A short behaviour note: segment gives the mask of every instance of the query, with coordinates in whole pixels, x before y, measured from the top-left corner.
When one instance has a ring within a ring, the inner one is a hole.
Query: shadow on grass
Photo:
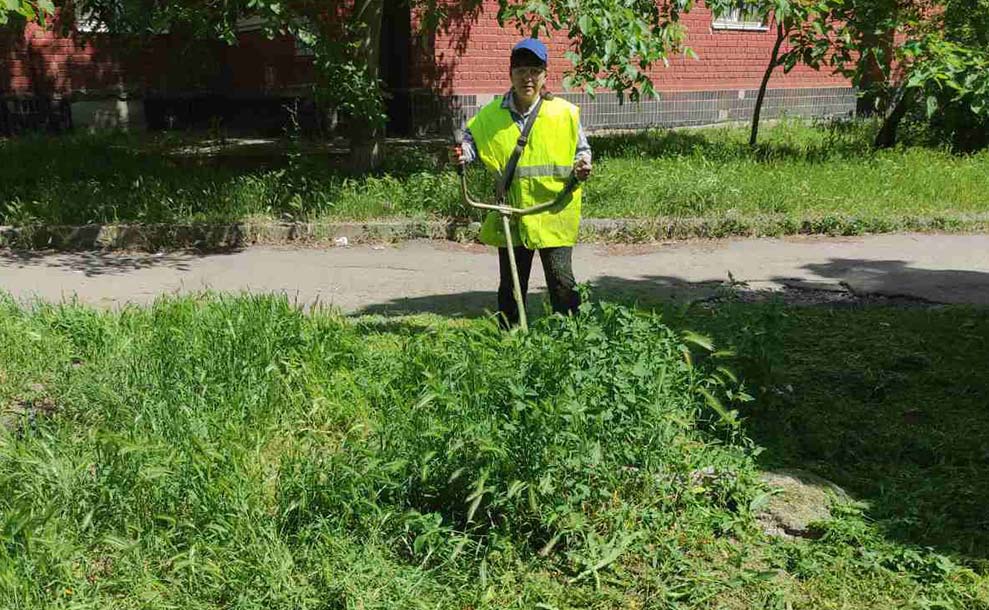
[[[774,298],[708,283],[692,284],[675,277],[654,277],[641,280],[607,277],[596,282],[594,297],[661,309],[671,327],[708,333],[719,347],[734,347],[738,354],[734,367],[758,398],[741,409],[749,435],[766,450],[759,458],[765,468],[801,467],[832,480],[869,505],[866,511],[891,538],[910,544],[933,547],[985,568],[989,561],[989,449],[989,308],[935,305],[914,299],[848,294],[842,300],[823,294],[827,306],[793,306],[814,304],[800,289]],[[871,294],[901,294],[903,281],[930,283],[952,295],[953,285],[989,291],[989,273],[913,269],[900,261],[836,261],[808,267],[819,275],[840,279],[851,270],[868,269]],[[482,315],[496,303],[494,291],[397,300],[367,308],[360,313],[420,313],[426,311],[457,317]],[[542,313],[539,294],[529,302],[536,317]]]
[[[447,171],[443,143],[398,141],[392,143],[380,171],[356,177],[345,169],[347,152],[336,143],[292,142],[285,140],[231,140],[224,143],[202,138],[165,136],[142,137],[125,134],[76,134],[57,137],[32,135],[0,142],[0,225],[26,226],[32,224],[75,225],[118,222],[160,223],[200,221],[236,221],[253,214],[298,218],[339,200],[341,190],[359,191],[361,179],[384,176],[399,183],[419,175]]]
[[[374,173],[355,175],[346,170],[347,154],[345,141],[236,138],[216,141],[203,135],[166,133],[152,136],[129,134],[73,134],[56,137],[35,135],[16,138],[0,143],[0,224],[23,225],[33,222],[74,225],[120,221],[150,223],[209,219],[238,220],[249,214],[301,217],[330,209],[346,189],[359,193],[363,181],[381,177],[407,188],[418,198],[434,196],[411,182],[453,171],[447,161],[446,143],[442,140],[389,140],[382,168]],[[846,134],[828,123],[816,127],[786,124],[766,130],[764,142],[757,151],[749,150],[739,130],[662,131],[594,136],[591,143],[598,159],[694,156],[714,163],[756,159],[763,161],[824,161],[870,154],[865,139],[854,130]]]
[[[347,151],[341,142],[238,139],[224,142],[169,134],[151,137],[106,134],[69,136],[56,140],[44,137],[20,138],[0,143],[0,225],[77,225],[120,222],[139,223],[237,222],[250,217],[292,219],[454,215],[462,212],[452,168],[448,165],[443,141],[390,140],[382,169],[374,174],[352,175],[343,168]],[[701,216],[735,206],[714,174],[736,169],[759,172],[752,159],[776,163],[785,176],[800,174],[803,161],[830,161],[855,167],[871,154],[864,139],[826,126],[784,125],[766,131],[765,143],[756,151],[749,150],[739,130],[669,131],[595,137],[593,145],[599,159],[675,158],[685,156],[686,174],[674,171],[654,185],[659,189],[674,189],[661,208]],[[600,212],[638,215],[659,204],[648,193],[630,192],[636,202],[628,208],[622,189],[591,192]],[[640,176],[639,163],[602,165],[602,186]],[[784,212],[791,206],[784,195],[768,199],[747,189],[741,196],[761,208]],[[490,178],[471,172],[478,185],[473,192],[490,192]]]
[[[303,160],[300,169],[319,169],[341,175],[349,175],[346,169],[348,151],[346,142],[338,138],[331,140],[244,137],[216,139],[190,132],[181,134],[145,135],[107,132],[91,134],[69,134],[58,136],[31,134],[5,141],[0,148],[0,158],[22,159],[40,152],[46,153],[37,157],[42,167],[49,172],[64,178],[74,177],[81,182],[89,178],[104,178],[116,175],[121,171],[131,173],[138,169],[145,173],[162,174],[207,168],[235,175],[288,167],[294,161]],[[414,173],[434,169],[446,159],[446,144],[435,140],[413,140],[392,138],[388,140],[382,168],[374,174],[388,174],[398,178]],[[36,173],[39,167],[35,164],[12,176],[25,178]]]
[[[711,161],[755,160],[761,162],[798,161],[820,163],[838,159],[871,157],[873,152],[870,146],[872,128],[866,123],[853,123],[845,121],[832,121],[808,125],[797,122],[784,122],[764,130],[759,144],[755,149],[749,148],[746,129],[726,126],[720,127],[714,126],[700,130],[651,130],[625,134],[592,135],[589,141],[597,159],[629,158],[647,157],[654,158],[698,157]]]
[[[677,326],[701,330],[738,349],[738,371],[757,389],[758,401],[743,410],[751,437],[768,450],[760,457],[767,467],[800,466],[831,479],[870,505],[868,511],[892,537],[915,544],[933,546],[974,559],[989,560],[989,478],[984,476],[989,460],[985,442],[989,429],[986,397],[989,393],[989,315],[985,309],[909,307],[790,308],[768,305],[733,304],[707,311],[692,310],[686,315],[668,317]]]

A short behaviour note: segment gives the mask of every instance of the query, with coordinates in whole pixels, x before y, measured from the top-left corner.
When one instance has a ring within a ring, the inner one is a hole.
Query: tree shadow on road
[[[9,250],[0,248],[0,268],[19,269],[35,268],[39,270],[48,269],[77,272],[89,277],[93,277],[123,275],[149,269],[160,268],[183,272],[190,271],[195,260],[207,256],[218,256],[235,253],[235,249],[209,252],[182,251],[154,253],[140,252],[113,252],[103,251],[61,252],[26,250]]]
[[[879,295],[892,297],[910,295],[933,302],[950,303],[989,304],[989,273],[961,270],[924,269],[913,267],[906,261],[898,260],[832,259],[826,263],[805,265],[805,269],[820,277],[840,281],[854,293],[864,295]],[[800,282],[793,282],[794,286],[801,286]]]

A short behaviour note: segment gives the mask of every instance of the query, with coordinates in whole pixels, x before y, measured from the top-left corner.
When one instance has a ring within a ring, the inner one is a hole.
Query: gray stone
[[[28,391],[29,398],[18,398],[5,405],[0,402],[0,428],[5,428],[19,434],[26,428],[33,428],[36,424],[37,417],[49,417],[57,413],[59,409],[57,405],[47,392],[43,385],[35,383],[30,385]]]
[[[764,532],[770,536],[788,538],[814,538],[815,533],[811,526],[814,522],[829,521],[832,517],[831,509],[836,505],[851,502],[846,492],[835,484],[810,472],[796,469],[787,469],[763,473],[761,480],[771,491],[764,506],[759,509],[756,517]]]

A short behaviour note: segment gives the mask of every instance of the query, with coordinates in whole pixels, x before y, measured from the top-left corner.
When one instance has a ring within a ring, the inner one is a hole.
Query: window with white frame
[[[315,37],[311,34],[303,30],[301,30],[295,34],[294,38],[295,52],[296,56],[301,57],[315,57]]]
[[[235,32],[240,33],[253,32],[262,30],[264,23],[263,17],[258,16],[251,16],[247,17],[238,17],[235,23]]]
[[[715,18],[712,24],[714,29],[733,30],[768,30],[768,22],[759,16],[757,9],[744,2],[737,8],[731,9],[721,16]]]

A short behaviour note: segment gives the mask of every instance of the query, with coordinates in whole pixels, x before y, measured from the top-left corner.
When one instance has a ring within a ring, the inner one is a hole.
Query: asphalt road
[[[62,253],[0,251],[0,288],[23,300],[39,298],[51,301],[73,298],[99,306],[118,307],[128,303],[145,304],[164,294],[193,293],[205,290],[285,293],[305,305],[333,305],[348,313],[415,313],[428,311],[454,315],[474,315],[494,307],[498,260],[489,248],[445,242],[415,241],[392,246],[313,248],[252,248],[223,254],[86,252]],[[591,281],[597,297],[634,299],[644,302],[666,299],[696,298],[719,294],[729,281],[742,293],[781,291],[787,294],[811,294],[823,299],[890,297],[939,303],[989,304],[989,235],[901,234],[843,238],[802,238],[695,241],[639,246],[579,245],[575,253],[575,271],[579,281]],[[540,265],[535,263],[531,285],[537,291],[544,287]]]

